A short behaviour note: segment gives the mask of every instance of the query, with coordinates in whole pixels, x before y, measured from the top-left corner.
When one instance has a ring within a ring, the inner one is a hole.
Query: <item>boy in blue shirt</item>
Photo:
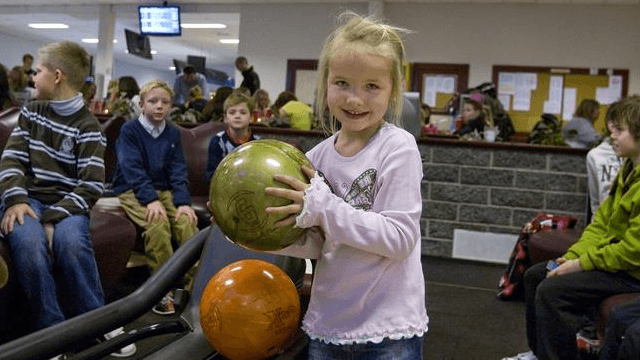
[[[172,238],[180,245],[197,232],[197,218],[191,204],[186,163],[183,154],[180,132],[175,126],[166,123],[166,117],[172,106],[172,89],[164,82],[157,79],[144,85],[140,93],[142,113],[137,120],[126,123],[122,128],[116,144],[118,163],[113,185],[113,189],[126,213],[133,222],[144,229],[143,235],[146,255],[152,273],[173,254]],[[152,310],[159,314],[166,315],[175,313],[172,296],[168,294]]]
[[[239,146],[247,142],[259,138],[252,134],[249,125],[252,119],[254,104],[252,98],[239,92],[234,92],[224,101],[224,121],[227,126],[225,130],[219,132],[211,139],[208,149],[208,156],[205,175],[207,182],[210,182],[216,169],[224,157]]]
[[[89,227],[90,210],[104,192],[104,155],[106,140],[96,119],[85,105],[80,90],[89,71],[89,55],[80,45],[70,42],[58,42],[39,48],[34,98],[38,101],[32,101],[22,108],[19,120],[6,145],[0,163],[1,229],[9,246],[18,281],[23,289],[35,322],[35,331],[65,321],[66,315],[76,316],[104,306],[104,300]],[[133,355],[136,349],[132,344],[111,355],[123,357]],[[72,306],[70,314],[64,314],[58,297],[69,299]],[[122,333],[123,329],[119,328],[105,336],[109,338]],[[75,290],[59,294],[59,288]]]

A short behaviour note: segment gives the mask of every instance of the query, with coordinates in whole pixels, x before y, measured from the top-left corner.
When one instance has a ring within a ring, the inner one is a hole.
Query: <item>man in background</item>
[[[240,87],[249,89],[252,96],[260,87],[260,80],[258,74],[254,71],[253,66],[249,65],[248,60],[242,56],[238,56],[235,62],[236,67],[242,74],[243,80]]]
[[[34,58],[32,55],[27,53],[23,55],[22,60],[23,65],[22,66],[22,76],[24,76],[27,80],[27,86],[34,88],[34,82],[33,77],[36,73],[34,69],[32,69]]]
[[[189,93],[192,88],[197,85],[202,89],[202,93],[206,95],[206,79],[204,75],[197,73],[192,65],[186,65],[183,69],[183,73],[176,78],[173,89],[175,94],[174,97],[174,104],[179,105],[185,105],[189,98]]]

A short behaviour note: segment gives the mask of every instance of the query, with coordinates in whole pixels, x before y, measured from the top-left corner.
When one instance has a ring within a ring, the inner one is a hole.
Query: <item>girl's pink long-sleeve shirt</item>
[[[317,260],[309,307],[303,322],[303,328],[312,338],[335,344],[365,343],[369,341],[377,343],[386,337],[397,339],[423,335],[428,327],[425,299],[425,282],[421,262],[420,234],[422,161],[415,140],[411,134],[386,122],[359,153],[351,157],[343,157],[335,149],[336,134],[322,142],[306,154],[318,172],[305,194],[304,210],[297,218],[296,226],[310,229],[299,242],[275,253]]]

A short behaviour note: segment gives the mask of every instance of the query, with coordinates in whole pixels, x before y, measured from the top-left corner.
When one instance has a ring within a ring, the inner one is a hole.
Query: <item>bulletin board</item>
[[[465,92],[468,88],[469,64],[423,63],[413,63],[411,67],[411,91],[420,93],[420,102],[430,105],[432,114],[448,114],[447,108],[450,101],[458,93]]]
[[[547,67],[494,65],[492,73],[493,82],[498,92],[498,98],[510,115],[516,131],[528,133],[541,118],[542,113],[551,113],[565,121],[570,120],[574,111],[583,99],[596,99],[600,104],[600,115],[594,125],[598,131],[603,132],[606,126],[604,120],[608,106],[612,102],[620,98],[627,96],[629,71],[625,69],[612,69]]]

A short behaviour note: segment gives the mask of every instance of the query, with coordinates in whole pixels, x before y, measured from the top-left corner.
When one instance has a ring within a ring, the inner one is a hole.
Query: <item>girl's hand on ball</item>
[[[277,207],[268,207],[264,210],[270,214],[289,214],[289,215],[275,224],[279,227],[294,225],[296,218],[303,208],[304,202],[304,193],[310,184],[300,181],[289,175],[278,174],[274,175],[274,179],[290,186],[291,189],[270,187],[265,188],[265,192],[269,195],[277,196],[291,200],[293,202],[288,205]],[[303,165],[302,168],[303,173],[310,179],[315,176],[315,170],[308,166]]]

